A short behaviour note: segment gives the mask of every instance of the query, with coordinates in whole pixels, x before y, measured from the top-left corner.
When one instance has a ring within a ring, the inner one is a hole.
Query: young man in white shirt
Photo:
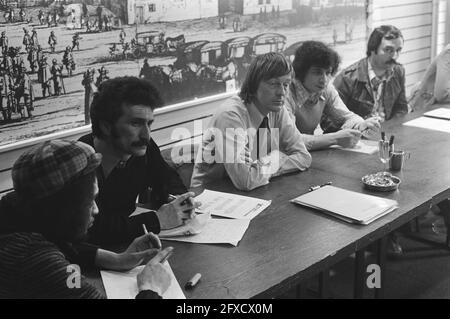
[[[284,105],[287,92],[292,79],[292,67],[290,63],[281,53],[268,53],[257,57],[252,61],[239,94],[228,99],[219,109],[210,122],[208,129],[204,132],[202,146],[197,155],[191,182],[191,187],[197,187],[228,176],[236,188],[247,191],[268,184],[271,177],[295,171],[303,171],[311,165],[311,156],[304,145],[302,136],[295,126]]]

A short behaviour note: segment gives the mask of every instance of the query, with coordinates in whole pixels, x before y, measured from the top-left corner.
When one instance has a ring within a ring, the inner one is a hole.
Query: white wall
[[[450,8],[450,5],[447,0],[439,0],[438,16],[437,37],[436,41],[437,47],[437,53],[439,53],[447,43],[449,43],[450,38],[449,34],[448,27],[450,24],[448,21],[449,12],[447,12],[447,9]]]
[[[136,15],[135,8],[141,6],[144,8],[144,19],[149,22],[172,21],[177,21],[191,19],[197,19],[218,16],[218,0],[128,0],[128,18],[129,24],[134,24]],[[157,10],[153,12],[149,12],[149,4],[154,4]]]

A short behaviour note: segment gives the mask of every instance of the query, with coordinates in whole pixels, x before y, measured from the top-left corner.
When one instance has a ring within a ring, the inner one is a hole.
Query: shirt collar
[[[247,104],[247,109],[250,117],[250,121],[251,121],[253,127],[257,129],[261,124],[264,118],[264,116],[258,109],[252,101],[251,103]],[[267,116],[269,117],[270,116],[270,112]]]
[[[382,77],[378,77],[378,79],[383,81],[387,81],[391,78],[393,74],[393,70],[392,69],[388,69],[383,75]],[[372,81],[372,79],[377,77],[369,60],[368,61],[368,75],[369,81]]]
[[[300,80],[296,79],[294,79],[293,84],[294,82],[295,91],[297,95],[298,103],[301,106],[305,105],[305,102],[310,101],[308,100],[314,101],[318,101],[319,99],[324,100],[325,100],[324,93],[325,90],[319,92],[311,93],[304,87]],[[318,102],[315,102],[314,105]]]

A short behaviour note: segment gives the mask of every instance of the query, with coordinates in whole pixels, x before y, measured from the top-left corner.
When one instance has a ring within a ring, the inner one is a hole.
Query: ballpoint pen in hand
[[[392,146],[393,144],[394,139],[394,135],[391,135],[389,142],[389,146]]]
[[[188,204],[193,205],[193,202],[191,198],[188,198],[182,202],[181,205],[183,205]],[[168,196],[168,201],[171,202],[176,199],[177,199],[177,196],[170,194]],[[195,212],[195,209],[191,209],[189,215],[192,217]]]

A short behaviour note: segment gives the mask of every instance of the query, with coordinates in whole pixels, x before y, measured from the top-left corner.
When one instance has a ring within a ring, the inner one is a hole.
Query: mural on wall
[[[123,75],[139,76],[151,80],[160,91],[167,106],[238,89],[253,57],[268,52],[282,52],[292,58],[296,48],[304,41],[311,39],[323,41],[334,47],[342,55],[343,67],[365,55],[365,0],[164,0],[86,0],[82,1],[56,1],[0,2],[0,31],[1,60],[0,69],[0,145],[84,125],[87,118],[85,112],[85,91],[93,92],[100,83],[106,79]]]

